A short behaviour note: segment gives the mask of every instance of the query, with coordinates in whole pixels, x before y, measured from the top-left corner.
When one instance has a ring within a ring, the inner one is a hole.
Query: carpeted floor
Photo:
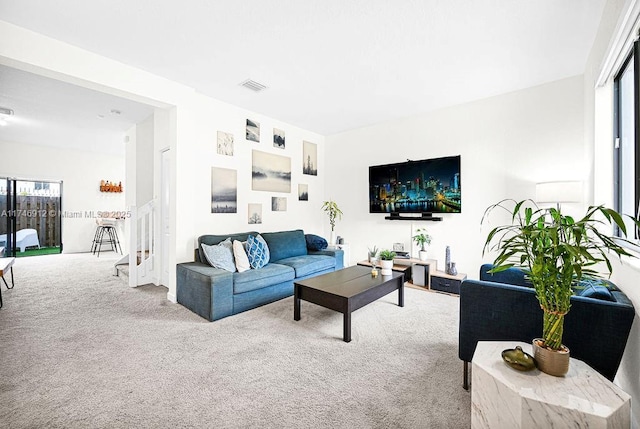
[[[342,315],[303,301],[301,322],[294,322],[292,297],[212,323],[167,300],[165,287],[146,286],[132,289],[112,274],[113,255],[71,254],[19,259],[14,266],[16,285],[12,291],[3,288],[4,308],[0,309],[0,426],[4,428],[421,428],[468,428],[470,424],[470,393],[461,389],[462,365],[457,356],[458,297],[406,288],[404,309],[397,306],[397,294],[391,294],[353,313],[352,343],[342,342]]]

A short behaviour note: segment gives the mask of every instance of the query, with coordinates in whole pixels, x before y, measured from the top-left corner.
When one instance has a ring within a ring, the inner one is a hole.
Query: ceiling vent
[[[259,92],[267,88],[266,86],[250,79],[248,79],[243,82],[240,85],[255,92]]]
[[[11,109],[3,107],[0,107],[0,114],[6,115],[10,116],[14,114],[14,111]]]

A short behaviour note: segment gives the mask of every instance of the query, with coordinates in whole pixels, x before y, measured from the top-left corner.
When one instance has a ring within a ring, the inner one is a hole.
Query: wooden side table
[[[398,258],[394,260],[394,265],[403,266],[410,266],[410,274],[408,279],[413,285],[420,286],[428,289],[430,286],[430,276],[437,268],[437,260],[431,259],[422,260],[415,258],[406,259]]]
[[[459,273],[455,275],[451,275],[441,271],[435,271],[431,274],[430,289],[433,290],[454,294],[459,294],[461,285],[467,276],[463,273]]]
[[[404,282],[411,280],[411,265],[398,264],[396,259],[393,264],[392,271],[396,272],[400,272],[404,274]],[[368,260],[358,261],[357,265],[360,266],[372,267],[372,265]],[[376,267],[381,270],[381,265],[379,259]]]
[[[545,374],[536,369],[528,372],[522,372],[511,368],[501,358],[501,351],[520,345],[526,353],[531,354],[531,344],[513,341],[495,342],[479,341],[472,362],[472,405],[471,428],[480,428],[586,427],[609,428],[631,428],[631,396],[580,360],[571,358],[569,372],[563,377],[556,377]]]

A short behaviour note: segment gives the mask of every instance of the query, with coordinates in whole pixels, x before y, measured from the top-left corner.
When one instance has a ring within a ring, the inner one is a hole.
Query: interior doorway
[[[47,254],[58,254],[62,252],[62,227],[61,223],[62,197],[62,182],[41,180],[27,180],[4,177],[0,179],[0,249],[4,256],[13,256],[17,257]]]

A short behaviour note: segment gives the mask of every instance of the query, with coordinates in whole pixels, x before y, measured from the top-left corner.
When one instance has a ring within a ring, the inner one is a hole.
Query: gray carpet
[[[167,288],[148,286],[132,289],[112,274],[113,254],[103,254],[100,258],[87,254],[42,256],[19,259],[14,266],[16,289],[3,291],[4,308],[0,309],[0,428],[153,428],[157,427],[258,428],[466,428],[470,426],[470,394],[461,388],[462,365],[457,356],[458,297],[406,288],[404,309],[397,306],[397,294],[391,294],[353,313],[352,343],[342,342],[342,315],[303,301],[301,322],[293,322],[293,299],[290,298],[212,323],[165,299]]]

